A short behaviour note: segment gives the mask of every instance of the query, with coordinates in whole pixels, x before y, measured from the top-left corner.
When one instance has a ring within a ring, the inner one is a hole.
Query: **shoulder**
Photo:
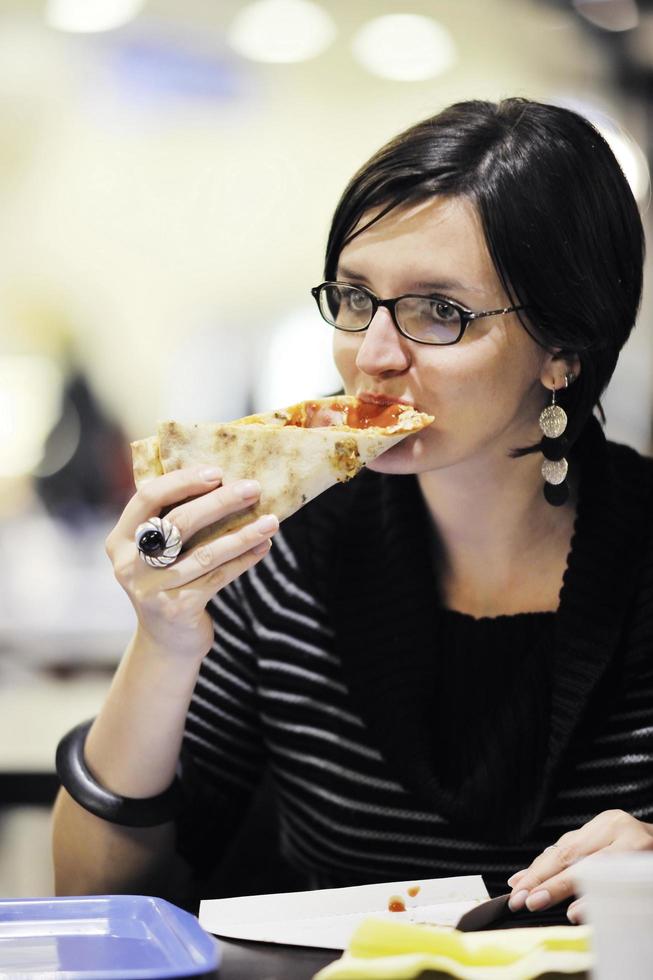
[[[642,454],[629,445],[606,439],[606,451],[609,459],[613,465],[623,465],[628,472],[653,474],[653,457]]]
[[[619,581],[632,580],[629,606],[625,614],[624,624],[629,634],[627,664],[628,673],[639,684],[644,673],[649,675],[653,665],[653,647],[651,640],[653,625],[653,459],[624,444],[608,441],[606,447],[614,490],[613,499],[614,511],[620,521],[623,537],[628,540],[622,545],[629,561],[619,563],[616,572]]]
[[[580,464],[581,484],[585,482],[585,493],[590,500],[600,498],[613,509],[620,511],[630,507],[638,508],[650,503],[653,493],[653,459],[640,453],[630,446],[608,439],[598,419],[592,415],[583,429],[573,451]]]
[[[606,458],[608,463],[610,475],[617,494],[621,492],[632,493],[645,505],[653,503],[653,458],[642,454],[630,446],[612,441],[606,440]]]
[[[639,602],[644,601],[646,606],[653,612],[653,458],[642,454],[630,446],[608,440],[605,444],[606,449],[607,471],[606,477],[610,485],[609,502],[610,506],[604,513],[604,527],[608,522],[613,532],[618,528],[623,555],[636,570],[634,577],[634,586]],[[626,573],[622,566],[622,575]]]
[[[640,567],[642,562],[649,566],[653,557],[653,459],[624,444],[604,439],[604,453],[597,453],[603,460],[588,472],[589,480],[588,495],[600,504],[593,510],[603,533],[614,540],[619,539],[618,552],[623,559]]]

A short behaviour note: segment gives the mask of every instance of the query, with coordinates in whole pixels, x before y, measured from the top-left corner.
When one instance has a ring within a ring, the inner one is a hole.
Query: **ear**
[[[569,384],[573,383],[579,376],[581,372],[581,363],[577,353],[563,353],[559,348],[545,355],[542,365],[540,379],[543,386],[550,390],[555,387],[556,390],[563,389]]]

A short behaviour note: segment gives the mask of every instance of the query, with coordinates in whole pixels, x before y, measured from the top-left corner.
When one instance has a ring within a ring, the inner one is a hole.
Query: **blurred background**
[[[331,335],[314,308],[308,289],[322,279],[322,259],[331,213],[350,175],[387,137],[456,100],[520,95],[563,104],[587,115],[611,142],[650,226],[648,160],[652,154],[653,2],[641,0],[131,0],[1,0],[0,19],[0,725],[0,896],[47,894],[52,890],[47,823],[54,788],[53,761],[55,741],[74,723],[96,711],[132,626],[131,608],[115,582],[103,549],[103,539],[132,490],[128,441],[152,433],[158,418],[225,420],[333,390],[339,386],[330,358]],[[605,400],[609,436],[650,452],[653,391],[650,268],[640,319]]]

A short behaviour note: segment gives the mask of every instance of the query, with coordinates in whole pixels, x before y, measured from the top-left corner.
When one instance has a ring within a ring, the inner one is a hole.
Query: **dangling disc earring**
[[[541,448],[545,459],[540,470],[545,481],[543,490],[546,501],[554,506],[561,506],[568,500],[569,488],[567,480],[568,464],[565,454],[568,447],[568,440],[564,435],[569,420],[563,408],[556,404],[556,391],[555,386],[552,390],[552,404],[544,409],[539,418],[539,425],[542,432]],[[565,388],[567,388],[570,378],[569,373],[565,378]]]

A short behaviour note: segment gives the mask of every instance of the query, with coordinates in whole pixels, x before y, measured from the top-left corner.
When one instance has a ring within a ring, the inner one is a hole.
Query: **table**
[[[222,950],[222,965],[218,975],[219,980],[310,980],[317,971],[341,956],[340,951],[287,946],[222,939],[219,939]]]

